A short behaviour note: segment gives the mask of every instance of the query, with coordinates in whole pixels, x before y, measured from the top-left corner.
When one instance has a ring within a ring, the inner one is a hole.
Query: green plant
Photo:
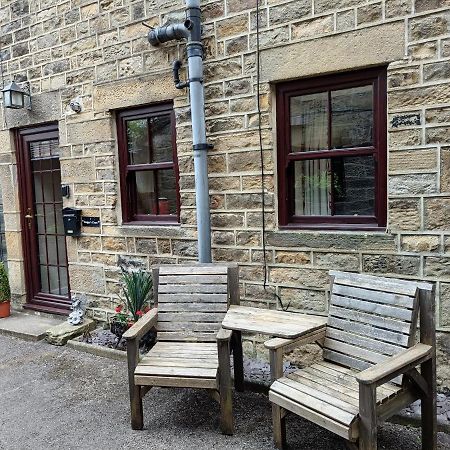
[[[4,264],[0,262],[0,303],[2,303],[10,301],[11,295],[9,282],[7,273]]]
[[[149,304],[152,293],[153,283],[151,276],[146,272],[142,270],[128,272],[122,268],[123,288],[126,306],[134,321],[137,321],[143,314],[143,312]]]

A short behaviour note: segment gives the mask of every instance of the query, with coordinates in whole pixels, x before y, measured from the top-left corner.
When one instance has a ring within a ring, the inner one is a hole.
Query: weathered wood
[[[230,353],[230,339],[218,339],[217,343],[218,347],[219,364],[220,368],[219,375],[219,384],[220,406],[221,413],[220,418],[220,423],[222,434],[232,435],[234,430],[232,407],[232,389],[231,376]]]
[[[141,393],[141,387],[139,383],[135,384],[134,379],[134,373],[139,361],[139,339],[129,339],[127,342],[127,355],[128,369],[129,391],[130,399],[131,421],[132,430],[141,430],[143,427],[143,409]]]
[[[376,399],[376,385],[370,385],[360,384],[359,412],[360,419],[359,428],[359,446],[360,450],[377,450],[377,422]]]
[[[221,328],[217,334],[216,339],[219,341],[227,341],[231,340],[233,331],[229,330],[226,330],[222,328]]]
[[[226,292],[222,293],[197,293],[199,294],[191,293],[179,293],[175,294],[161,293],[159,295],[159,303],[194,303],[192,304],[201,303],[227,303],[227,293]]]
[[[132,340],[136,339],[138,340],[154,327],[156,327],[158,311],[156,307],[148,312],[142,317],[131,327],[124,333],[122,337],[127,340]]]
[[[388,305],[413,309],[414,307],[414,296],[401,295],[393,293],[380,291],[374,291],[357,287],[340,284],[336,284],[333,288],[333,292],[344,297],[352,297],[371,301]]]
[[[337,422],[321,413],[311,409],[306,406],[280,394],[271,389],[269,392],[269,400],[273,403],[311,421],[324,428],[346,439],[349,439],[349,426],[343,424],[339,422]]]
[[[168,376],[179,377],[196,378],[194,377],[203,378],[215,378],[217,375],[217,368],[180,367],[172,366],[162,366],[140,365],[140,364],[136,367],[135,374],[137,376],[143,375],[148,376]]]
[[[289,410],[330,430],[350,441],[359,440],[359,450],[375,450],[377,446],[377,420],[384,420],[417,399],[419,395],[422,399],[422,448],[436,450],[436,401],[435,356],[434,287],[429,284],[332,271],[331,276],[331,303],[324,341],[324,361],[277,379],[271,386],[268,397],[274,405]],[[283,360],[274,352],[293,347],[294,340],[282,339],[272,339],[265,344],[270,350],[272,370],[279,375]],[[280,442],[280,415],[273,413],[275,442]],[[419,309],[421,329],[421,343],[414,345]],[[403,374],[410,378],[410,382],[400,385]],[[415,369],[421,364],[421,374]]]
[[[171,312],[175,313],[184,312],[191,312],[214,313],[226,313],[227,309],[226,298],[225,299],[225,303],[221,302],[215,303],[208,303],[204,302],[200,303],[184,302],[162,302],[160,295],[159,310],[160,314],[165,313]]]
[[[151,376],[145,375],[136,375],[134,378],[136,385],[146,386],[145,385],[150,386],[188,388],[192,388],[217,389],[217,380],[208,378],[184,377]]]
[[[255,308],[251,307],[235,306],[231,305],[222,323],[222,328],[237,330],[243,332],[262,332],[274,336],[291,339],[322,328],[326,322],[326,317],[316,316]]]
[[[266,348],[271,349],[283,348],[283,352],[286,353],[300,346],[313,342],[320,342],[324,340],[325,336],[325,331],[326,325],[324,325],[323,328],[304,335],[300,337],[295,339],[277,338],[273,338],[265,342],[264,344]]]
[[[233,357],[234,379],[235,387],[236,391],[241,392],[244,390],[244,379],[243,358],[242,339],[242,335],[240,331],[234,331],[232,341]]]
[[[379,385],[401,374],[406,372],[431,358],[433,350],[431,346],[419,343],[414,346],[401,352],[396,355],[391,357],[385,361],[365,370],[359,374],[358,373],[357,380],[362,384],[372,384]]]
[[[199,283],[195,284],[163,285],[158,285],[158,290],[159,294],[195,294],[210,293],[214,294],[227,293],[228,291],[228,286],[225,284],[207,284],[203,285]]]
[[[228,290],[230,298],[230,305],[239,305],[240,303],[239,275],[239,268],[236,263],[228,267]]]
[[[376,276],[361,274],[355,274],[346,272],[330,271],[330,275],[335,276],[335,283],[343,284],[373,290],[378,290],[384,292],[392,292],[397,294],[414,296],[418,286],[417,282],[396,279]]]
[[[281,450],[284,448],[286,441],[286,422],[285,417],[282,413],[282,408],[278,405],[272,402],[272,417],[273,429],[274,443],[275,447]]]
[[[162,275],[160,272],[159,279],[159,285],[174,285],[197,284],[223,284],[227,285],[227,277],[225,274],[223,275],[195,274],[196,275]]]
[[[272,382],[283,376],[283,348],[278,348],[276,349],[272,349],[269,351],[270,363],[270,376]]]
[[[225,265],[219,265],[215,264],[207,265],[202,265],[184,265],[162,266],[160,267],[159,272],[161,276],[168,275],[202,275],[207,274],[218,275],[226,275],[229,268]]]

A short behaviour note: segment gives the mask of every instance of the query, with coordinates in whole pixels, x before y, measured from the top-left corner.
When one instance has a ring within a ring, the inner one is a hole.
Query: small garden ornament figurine
[[[67,322],[72,325],[76,326],[82,324],[84,319],[83,318],[86,308],[86,299],[84,295],[79,297],[74,297],[71,307],[72,311],[69,316]]]

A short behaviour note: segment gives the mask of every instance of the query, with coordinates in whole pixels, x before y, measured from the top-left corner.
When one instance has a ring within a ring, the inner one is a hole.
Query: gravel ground
[[[221,435],[218,428],[218,406],[203,390],[153,389],[144,399],[145,430],[132,432],[129,425],[126,368],[124,363],[94,356],[64,347],[53,347],[43,342],[31,343],[0,335],[0,450],[82,450],[149,449],[153,450],[186,449],[192,450],[249,449],[259,450],[272,449],[270,404],[264,394],[246,391],[235,395],[236,434],[231,437]],[[288,440],[290,449],[315,450],[345,450],[344,442],[338,437],[295,416],[288,416]],[[420,430],[385,423],[379,430],[379,449],[420,450]],[[439,432],[439,450],[450,449],[450,436]]]

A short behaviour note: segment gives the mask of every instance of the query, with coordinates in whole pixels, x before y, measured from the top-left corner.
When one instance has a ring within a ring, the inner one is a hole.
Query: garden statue
[[[83,322],[83,318],[86,308],[86,296],[79,296],[81,297],[74,296],[71,307],[72,311],[69,316],[67,320],[69,324],[74,325],[79,325]]]

